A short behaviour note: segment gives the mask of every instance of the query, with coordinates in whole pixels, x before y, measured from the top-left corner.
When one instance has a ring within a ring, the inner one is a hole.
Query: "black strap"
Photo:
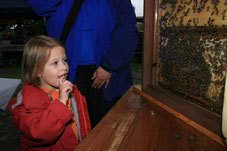
[[[82,5],[84,1],[85,0],[74,0],[73,4],[66,19],[63,29],[61,34],[60,39],[63,43],[65,43],[69,33],[71,30],[74,24],[79,12]]]

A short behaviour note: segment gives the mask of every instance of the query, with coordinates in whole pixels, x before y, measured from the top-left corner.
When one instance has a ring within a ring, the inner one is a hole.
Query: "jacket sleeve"
[[[68,122],[73,116],[72,112],[67,108],[64,104],[57,100],[56,100],[50,105],[49,105],[47,109],[39,110],[33,110],[25,109],[20,112],[14,119],[19,119],[19,130],[26,140],[27,141],[22,141],[28,146],[39,146],[54,143],[59,137],[64,130],[66,125]]]
[[[33,9],[36,13],[37,14],[40,16],[44,17],[48,16],[52,16],[56,10],[58,6],[62,1],[63,0],[26,0],[26,4]]]
[[[103,59],[100,66],[102,67],[109,72],[114,72],[119,71],[129,66],[134,56],[134,52],[137,46],[138,38],[138,31],[136,25],[136,19],[135,15],[134,10],[130,2],[130,0],[115,0],[115,5],[114,3],[117,19],[117,23],[112,35],[112,42],[111,40],[112,45],[109,50],[108,53],[104,54]]]

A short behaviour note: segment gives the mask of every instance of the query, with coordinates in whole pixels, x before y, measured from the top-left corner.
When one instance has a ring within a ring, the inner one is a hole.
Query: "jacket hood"
[[[51,103],[45,100],[48,100],[48,96],[47,93],[42,90],[30,85],[26,84],[23,87],[22,91],[21,91],[16,95],[18,96],[14,98],[10,101],[8,106],[9,110],[13,115],[17,114],[18,111],[20,106],[24,106],[27,110],[27,111],[32,110],[37,110],[44,109]]]

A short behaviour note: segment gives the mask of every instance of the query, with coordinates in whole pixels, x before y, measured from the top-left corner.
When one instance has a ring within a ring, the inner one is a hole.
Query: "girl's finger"
[[[62,78],[61,76],[59,82],[60,85],[63,84],[64,80],[63,76]]]

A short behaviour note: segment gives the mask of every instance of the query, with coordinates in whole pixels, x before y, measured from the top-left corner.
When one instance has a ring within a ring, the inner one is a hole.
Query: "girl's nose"
[[[61,65],[61,69],[64,70],[68,70],[68,64],[66,63],[62,63]]]

